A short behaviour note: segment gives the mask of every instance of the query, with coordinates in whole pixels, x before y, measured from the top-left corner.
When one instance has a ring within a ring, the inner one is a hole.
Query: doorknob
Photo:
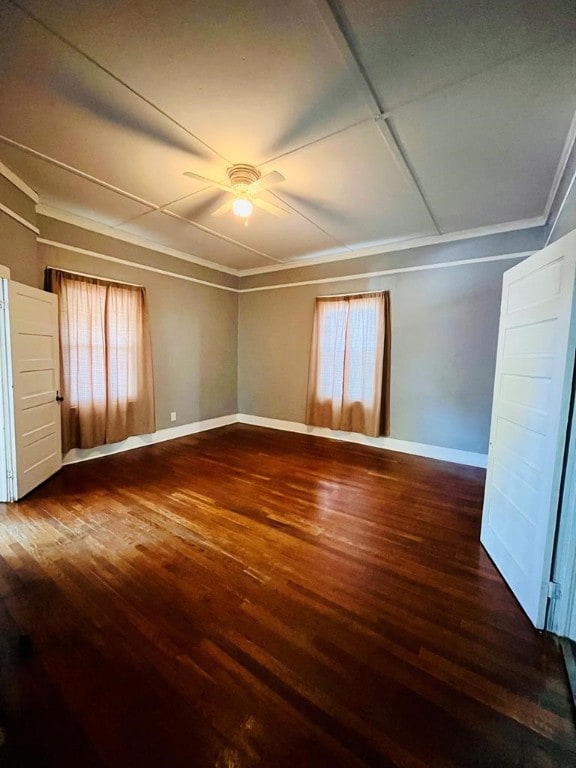
[[[59,402],[63,402],[64,398],[64,397],[59,394],[59,391],[57,391],[56,396],[56,401]]]

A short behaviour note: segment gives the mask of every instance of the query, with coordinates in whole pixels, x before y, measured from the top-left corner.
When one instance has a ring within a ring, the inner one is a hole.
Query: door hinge
[[[550,581],[548,587],[548,597],[552,600],[558,600],[561,596],[561,586],[558,582]]]
[[[13,480],[14,479],[14,475],[13,471],[9,470],[7,472],[7,477],[9,480]]]
[[[4,311],[6,308],[6,301],[2,299],[0,299],[0,311]]]

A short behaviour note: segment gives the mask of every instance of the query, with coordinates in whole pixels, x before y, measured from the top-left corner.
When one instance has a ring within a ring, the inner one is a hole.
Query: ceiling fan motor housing
[[[241,193],[245,192],[249,186],[260,178],[261,174],[255,167],[247,164],[236,164],[227,169],[227,171],[231,186],[236,193]]]

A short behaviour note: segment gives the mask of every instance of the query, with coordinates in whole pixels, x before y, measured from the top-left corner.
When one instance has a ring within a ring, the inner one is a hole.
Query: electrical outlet
[[[174,411],[170,413],[170,418],[171,422],[175,422],[177,417],[175,412]]]

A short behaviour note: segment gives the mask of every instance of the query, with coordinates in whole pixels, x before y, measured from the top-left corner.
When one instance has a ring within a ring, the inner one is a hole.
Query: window
[[[387,431],[387,400],[389,333],[388,329],[389,297],[387,291],[353,296],[317,298],[310,365],[307,424],[374,435]]]
[[[64,399],[62,410],[63,444],[64,450],[74,447],[91,447],[124,439],[131,435],[153,432],[155,428],[150,340],[145,293],[143,288],[55,270],[47,270],[47,286],[59,295],[59,306],[62,392]]]
[[[138,331],[141,296],[140,292],[124,286],[117,286],[117,290],[111,291],[112,285],[85,284],[79,281],[71,281],[66,290],[68,310],[73,307],[73,314],[67,311],[61,319],[62,337],[62,355],[69,363],[69,386],[68,399],[72,407],[92,403],[104,405],[109,397],[114,400],[136,401],[138,396]]]

